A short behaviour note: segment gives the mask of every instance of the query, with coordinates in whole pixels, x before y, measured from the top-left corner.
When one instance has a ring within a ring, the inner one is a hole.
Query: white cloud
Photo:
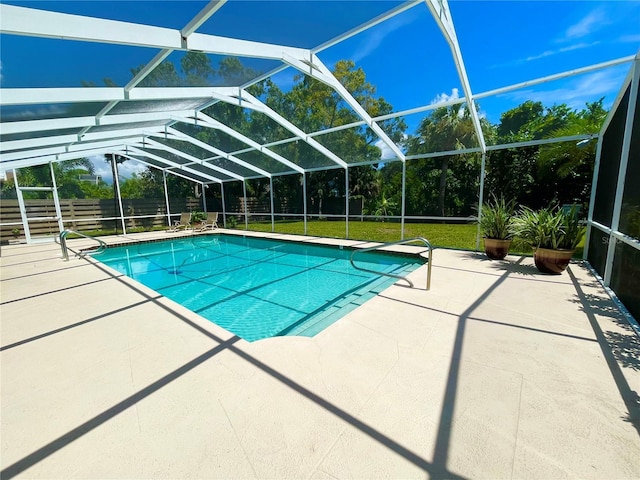
[[[620,37],[618,41],[624,43],[640,43],[640,34],[635,34],[637,35],[627,35]]]
[[[527,61],[531,61],[566,52],[580,49],[587,48],[594,46],[600,43],[599,41],[588,43],[580,43],[557,49],[553,50],[548,50],[536,55],[530,56],[522,60],[516,61],[519,63],[523,63]]]
[[[399,15],[369,30],[364,33],[362,39],[353,53],[349,58],[357,63],[375,51],[382,43],[387,36],[393,32],[407,25],[413,21],[416,17],[409,15]]]
[[[4,114],[4,120],[7,121],[31,120],[41,118],[54,118],[63,116],[67,111],[66,109],[56,104],[48,104],[50,105],[36,106],[35,108],[31,107],[24,110],[12,110]]]
[[[139,162],[132,160],[128,160],[123,163],[118,165],[118,171],[120,177],[129,178],[134,174],[139,174],[147,169],[147,166]]]
[[[109,184],[113,184],[113,177],[110,162],[107,162],[104,155],[95,155],[97,156],[88,157],[94,166],[94,173],[101,176],[104,181]],[[147,166],[139,162],[132,160],[128,160],[118,165],[118,169],[119,177],[121,180],[132,177],[134,173],[138,174],[146,170]]]
[[[584,37],[598,30],[608,23],[606,13],[601,9],[597,9],[592,11],[576,23],[570,26],[566,31],[561,41],[571,40]]]
[[[565,47],[547,50],[541,53],[529,56],[528,57],[514,60],[504,63],[491,65],[490,68],[513,66],[521,65],[527,62],[537,60],[559,54],[567,52],[591,47],[600,44],[600,41],[596,41],[588,43],[583,42],[571,45]]]
[[[109,165],[105,159],[105,155],[96,155],[88,157],[88,158],[92,163],[94,167],[94,174],[102,176],[103,180],[108,175],[111,179],[111,169]]]
[[[380,139],[373,144],[381,150],[381,160],[387,160],[396,158],[396,155],[386,143],[381,139]]]
[[[504,95],[518,102],[527,100],[540,101],[546,106],[565,103],[571,108],[580,110],[584,108],[586,102],[592,102],[606,96],[605,108],[609,107],[619,90],[626,73],[624,68],[614,68],[608,70],[600,71],[564,81],[562,86],[554,89],[537,91],[530,89],[516,91]]]
[[[437,94],[435,98],[430,102],[430,105],[434,105],[447,102],[453,100],[460,99],[458,88],[452,88],[451,94],[443,93]]]
[[[586,41],[588,36],[612,23],[609,17],[603,9],[599,8],[590,12],[585,16],[575,23],[571,25],[554,40],[554,44],[563,44],[567,45],[559,48],[551,48],[530,56],[499,64],[492,65],[490,68],[514,66],[522,64],[529,61],[533,61],[572,51],[589,48],[603,43],[599,40],[593,41]],[[631,35],[629,40],[619,40],[622,41],[633,41]]]

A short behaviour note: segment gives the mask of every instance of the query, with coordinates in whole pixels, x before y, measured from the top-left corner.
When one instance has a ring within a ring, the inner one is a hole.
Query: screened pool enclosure
[[[17,234],[29,243],[71,228],[81,231],[112,230],[119,233],[169,225],[184,211],[219,211],[222,225],[250,229],[256,224],[275,232],[296,221],[302,233],[315,235],[314,221],[342,222],[344,238],[350,238],[350,222],[379,221],[398,240],[405,238],[408,223],[475,223],[489,194],[509,196],[514,184],[529,182],[527,200],[552,199],[562,204],[584,203],[583,215],[589,227],[583,255],[635,316],[640,315],[640,152],[639,103],[640,59],[637,40],[627,42],[623,56],[611,56],[609,47],[591,51],[589,63],[574,54],[585,46],[564,47],[562,62],[539,62],[533,78],[519,61],[501,57],[508,32],[499,11],[515,7],[505,2],[448,2],[444,0],[397,2],[249,2],[219,1],[208,2],[61,2],[4,2],[0,7],[2,43],[2,88],[0,92],[0,168],[3,187],[1,231],[3,240]],[[558,156],[570,161],[591,150],[595,160],[587,172],[576,173],[586,178],[581,191],[567,191],[560,182],[547,190],[513,166],[535,150],[560,146]],[[545,98],[545,121],[559,113],[557,105],[565,105],[578,120],[571,128],[550,128],[536,133],[508,130],[509,121]],[[522,4],[530,24],[543,24],[554,3],[544,3],[544,9]],[[154,181],[154,194],[141,195],[122,182],[133,171],[139,186]],[[98,193],[106,188],[97,171],[76,171],[89,161],[113,181],[111,197]],[[597,87],[576,106],[576,90],[599,81],[615,93]],[[596,128],[586,120],[599,103],[606,115]],[[465,9],[476,10],[481,21],[457,20]],[[512,46],[524,53],[545,34],[537,27],[535,42]],[[388,55],[394,49],[411,50],[411,57]],[[522,54],[528,63],[552,54],[547,51],[537,56]],[[70,189],[83,174],[82,195]],[[450,126],[438,139],[437,121]],[[475,45],[480,37],[487,44],[481,55]],[[606,37],[593,39],[592,45],[606,44]],[[503,31],[503,37],[487,38],[492,31]],[[640,19],[638,5],[627,14]]]

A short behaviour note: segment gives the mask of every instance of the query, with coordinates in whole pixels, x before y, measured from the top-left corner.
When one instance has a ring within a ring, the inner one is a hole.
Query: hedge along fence
[[[60,199],[60,206],[65,227],[79,231],[111,230],[122,227],[119,218],[119,208],[113,199]],[[166,206],[164,199],[122,199],[124,217],[145,217],[124,219],[128,228],[142,228],[149,229],[167,225]],[[12,230],[16,228],[20,229],[19,236],[24,237],[24,231],[18,201],[14,199],[1,199],[0,204],[0,240],[6,241],[14,237]],[[55,205],[52,199],[37,199],[29,200],[25,199],[25,206],[28,218],[43,217],[56,217]],[[55,235],[59,233],[57,220],[29,221],[30,234],[35,237]],[[184,199],[171,199],[171,206],[172,214],[184,211],[198,211],[203,208],[200,199],[190,198]],[[113,220],[101,220],[105,218],[110,218]]]

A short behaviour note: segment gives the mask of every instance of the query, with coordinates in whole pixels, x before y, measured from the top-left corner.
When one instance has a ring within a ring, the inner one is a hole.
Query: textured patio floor
[[[491,262],[476,253],[436,249],[431,291],[394,286],[313,338],[281,337],[249,343],[90,259],[62,262],[58,245],[3,246],[0,259],[1,297],[1,478],[239,478],[441,478],[544,479],[555,478],[640,479],[640,341],[594,278],[582,265],[574,264],[561,276],[538,275],[530,257],[510,257],[505,262]],[[425,267],[410,275],[419,287],[425,285]],[[135,234],[119,241],[177,234]],[[69,243],[74,250],[90,243],[75,239]]]

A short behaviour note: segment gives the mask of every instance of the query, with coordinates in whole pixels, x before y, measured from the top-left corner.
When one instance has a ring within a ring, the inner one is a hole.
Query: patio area
[[[430,292],[425,290],[426,266],[410,274],[418,289],[395,285],[314,337],[279,337],[249,343],[92,259],[61,260],[60,245],[48,244],[3,246],[1,254],[1,478],[460,478],[558,478],[631,479],[640,477],[640,340],[595,277],[581,263],[574,263],[560,276],[539,275],[530,257],[509,256],[506,261],[491,261],[475,252],[435,249]],[[183,235],[160,232],[102,238],[109,243]],[[93,244],[85,240],[69,240],[73,251]],[[241,232],[273,238],[293,236]],[[304,241],[321,241],[312,237],[294,237]],[[329,240],[352,245],[352,240]]]

